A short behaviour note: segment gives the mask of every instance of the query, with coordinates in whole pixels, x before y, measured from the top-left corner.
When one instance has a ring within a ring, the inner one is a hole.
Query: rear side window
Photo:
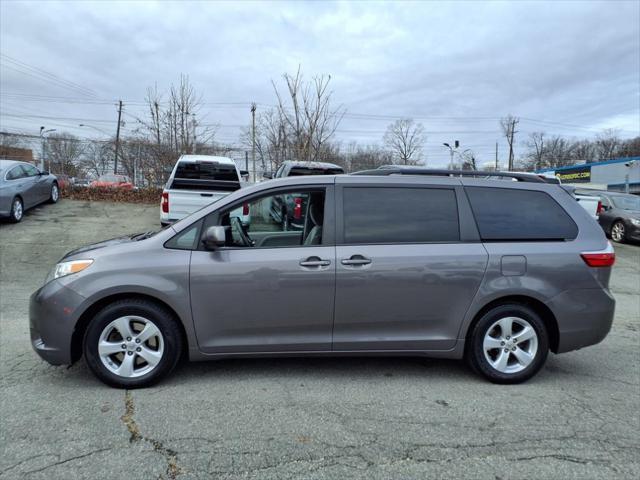
[[[466,187],[466,189],[482,240],[489,241],[567,240],[576,238],[578,231],[576,224],[561,206],[547,193],[539,191],[481,187]]]
[[[14,167],[7,173],[6,178],[8,180],[14,180],[22,178],[24,178],[26,175],[20,165]]]
[[[452,242],[460,240],[457,204],[454,189],[420,188],[353,187],[344,189],[343,197],[344,211],[344,240],[346,244]]]

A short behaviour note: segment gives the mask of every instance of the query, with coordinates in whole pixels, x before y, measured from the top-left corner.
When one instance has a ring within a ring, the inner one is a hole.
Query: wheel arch
[[[90,322],[99,311],[111,303],[121,300],[130,299],[139,299],[149,301],[166,310],[171,314],[181,331],[183,347],[183,355],[188,351],[188,336],[182,321],[176,311],[170,305],[156,297],[146,294],[134,292],[119,292],[99,299],[86,308],[78,319],[72,335],[71,346],[71,363],[74,363],[82,357],[82,344],[85,333]]]
[[[554,314],[549,307],[539,300],[529,296],[523,295],[510,295],[495,299],[486,304],[481,308],[477,312],[470,323],[465,334],[466,344],[471,344],[468,341],[472,331],[477,322],[481,319],[483,315],[493,308],[505,304],[518,304],[530,308],[541,317],[546,327],[549,338],[549,347],[552,352],[557,353],[559,344],[559,329],[557,320]]]

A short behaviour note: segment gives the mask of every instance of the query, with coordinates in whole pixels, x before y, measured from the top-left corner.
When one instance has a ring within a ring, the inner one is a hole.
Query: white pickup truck
[[[176,163],[163,191],[160,209],[160,223],[165,226],[181,219],[199,209],[243,187],[242,175],[236,164],[232,159],[225,157],[201,155],[182,155]],[[245,225],[250,222],[249,212],[243,210],[236,213]]]

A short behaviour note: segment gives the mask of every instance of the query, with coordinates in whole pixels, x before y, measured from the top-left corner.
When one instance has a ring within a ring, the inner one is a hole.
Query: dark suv
[[[52,364],[70,364],[83,355],[92,371],[108,385],[130,388],[150,385],[171,371],[185,350],[192,361],[245,356],[340,355],[415,355],[466,360],[476,372],[497,383],[519,383],[533,376],[543,365],[549,351],[563,353],[598,343],[609,333],[616,304],[608,288],[615,253],[598,224],[565,190],[531,176],[519,176],[518,182],[476,178],[480,172],[457,172],[455,177],[425,170],[396,168],[366,172],[362,175],[302,176],[266,182],[232,193],[159,232],[117,239],[71,251],[54,267],[44,286],[32,295],[30,309],[31,335],[34,350]],[[306,199],[300,212],[300,229],[286,230],[269,214],[272,198],[284,195]],[[252,222],[247,227],[232,213],[249,203]]]

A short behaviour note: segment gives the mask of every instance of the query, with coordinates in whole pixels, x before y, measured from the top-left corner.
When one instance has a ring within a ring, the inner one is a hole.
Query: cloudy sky
[[[507,152],[500,132],[499,118],[510,113],[520,117],[518,150],[530,132],[542,131],[580,138],[591,138],[604,128],[616,128],[623,138],[640,134],[640,5],[639,1],[497,2],[248,2],[30,2],[0,1],[0,130],[37,134],[41,125],[85,137],[99,138],[115,132],[117,115],[115,104],[121,98],[125,105],[125,132],[135,128],[135,117],[141,115],[146,88],[157,83],[161,91],[187,73],[204,102],[198,121],[204,125],[219,125],[217,140],[238,144],[239,127],[250,122],[249,104],[256,101],[262,111],[275,102],[271,80],[279,81],[284,72],[294,72],[300,64],[306,77],[330,73],[335,105],[343,105],[347,112],[337,132],[338,140],[380,144],[386,126],[397,117],[411,117],[423,123],[428,136],[426,147],[428,165],[446,165],[449,156],[442,143],[458,139],[463,149],[471,148],[482,163],[493,160],[496,140],[500,143],[500,158]],[[80,122],[94,127],[77,127]]]

